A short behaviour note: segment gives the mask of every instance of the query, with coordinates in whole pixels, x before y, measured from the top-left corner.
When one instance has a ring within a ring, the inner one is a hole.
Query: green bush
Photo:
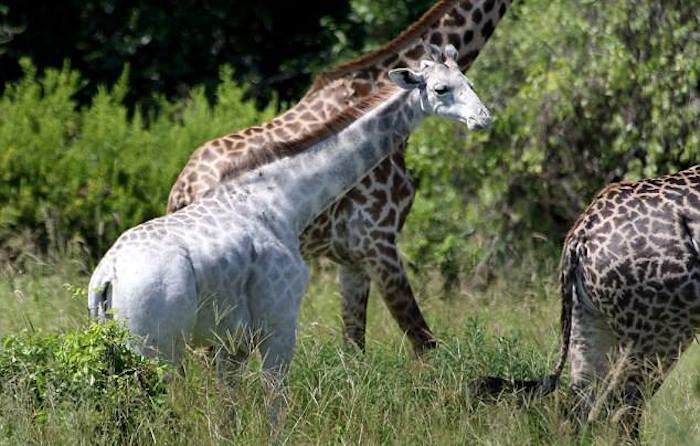
[[[514,3],[469,73],[480,95],[497,117],[491,131],[467,134],[461,126],[431,119],[412,136],[406,160],[420,188],[403,237],[408,263],[423,271],[438,269],[450,286],[465,272],[513,259],[534,249],[549,254],[596,191],[609,182],[671,172],[695,163],[700,149],[700,129],[695,124],[700,116],[700,44],[696,36],[697,14],[691,2],[644,0],[633,4],[620,0],[606,2],[533,0]],[[128,90],[127,71],[112,88],[102,88],[87,107],[77,108],[72,98],[82,79],[68,66],[39,75],[29,62],[24,61],[25,79],[7,86],[0,103],[0,257],[13,259],[30,245],[39,250],[61,250],[68,246],[85,246],[93,258],[103,253],[122,230],[163,213],[171,184],[193,150],[206,140],[272,118],[272,107],[260,112],[243,99],[229,69],[223,69],[215,106],[208,105],[202,88],[193,90],[188,100],[172,102],[157,98],[159,113],[145,116],[137,109],[131,116],[121,102]],[[378,10],[361,0],[352,3],[358,22],[385,23]]]
[[[28,408],[35,421],[41,422],[49,413],[66,412],[89,408],[99,413],[100,423],[115,423],[127,431],[138,417],[165,406],[166,400],[165,367],[154,360],[145,358],[133,352],[127,346],[129,339],[126,329],[111,320],[108,324],[94,324],[83,331],[68,332],[64,334],[44,334],[25,331],[0,338],[0,389],[3,399],[12,398]]]
[[[67,65],[61,70],[47,70],[41,77],[27,60],[22,62],[26,73],[23,81],[8,85],[0,101],[0,203],[0,245],[5,256],[12,258],[29,243],[42,250],[61,250],[72,241],[83,242],[93,255],[100,255],[122,230],[164,213],[170,186],[194,149],[207,140],[255,124],[272,117],[272,107],[260,112],[242,98],[242,90],[233,83],[231,69],[222,68],[216,106],[209,106],[202,88],[193,90],[187,100],[171,103],[159,98],[161,112],[156,115],[144,117],[138,110],[130,117],[122,101],[127,90],[128,69],[111,89],[101,88],[89,106],[78,109],[72,98],[81,82],[80,76]],[[12,243],[20,236],[21,243]]]
[[[418,197],[406,226],[406,251],[411,259],[449,271],[466,267],[467,271],[495,253],[504,261],[535,248],[558,245],[568,229],[596,192],[609,182],[671,173],[697,163],[700,144],[700,42],[697,37],[697,9],[692,2],[647,0],[635,2],[617,0],[608,2],[548,0],[531,0],[514,3],[468,74],[475,83],[477,92],[497,118],[490,132],[467,134],[458,126],[442,121],[430,121],[411,137],[407,162],[420,184]],[[499,237],[496,247],[483,239]],[[474,232],[476,244],[464,240]]]

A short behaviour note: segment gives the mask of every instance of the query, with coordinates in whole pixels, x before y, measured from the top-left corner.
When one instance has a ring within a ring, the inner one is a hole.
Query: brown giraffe
[[[301,101],[296,105],[270,122],[207,142],[193,153],[171,190],[168,203],[168,212],[173,212],[191,203],[226,176],[246,170],[284,155],[267,149],[273,143],[295,138],[303,132],[313,132],[342,110],[388,84],[387,71],[400,67],[416,67],[424,53],[426,43],[441,45],[451,43],[458,51],[457,58],[459,66],[464,72],[470,66],[508,8],[510,0],[461,1],[444,0],[438,2],[416,22],[382,48],[321,74]],[[390,156],[303,231],[301,238],[302,251],[306,259],[325,255],[341,265],[340,279],[342,299],[342,315],[346,338],[364,350],[367,301],[371,279],[377,284],[392,315],[418,352],[437,345],[417,305],[402,265],[397,245],[397,237],[413,202],[414,189],[405,167],[403,154],[404,144],[398,144]]]
[[[477,392],[492,393],[517,389],[546,394],[554,391],[571,350],[571,389],[575,404],[573,413],[580,427],[593,420],[600,407],[623,408],[620,424],[621,434],[636,442],[639,437],[639,423],[644,399],[653,395],[700,328],[700,165],[678,173],[640,181],[614,183],[603,189],[579,218],[567,235],[563,249],[560,275],[562,299],[560,359],[553,374],[542,380],[509,382],[499,378],[487,378],[478,384]]]

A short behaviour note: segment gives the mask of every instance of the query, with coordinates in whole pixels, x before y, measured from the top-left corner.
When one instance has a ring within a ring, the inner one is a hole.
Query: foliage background
[[[277,2],[170,2],[166,9],[153,2],[103,1],[27,2],[0,0],[0,309],[0,444],[154,444],[261,444],[268,440],[258,362],[255,358],[240,387],[223,391],[216,384],[214,366],[203,352],[192,351],[169,383],[164,368],[124,350],[125,334],[113,326],[86,327],[84,287],[93,264],[122,230],[163,213],[170,185],[192,151],[208,139],[267,120],[302,94],[314,72],[388,40],[430,6],[432,0],[305,1],[279,6]],[[531,378],[550,369],[557,350],[559,309],[556,270],[558,245],[569,225],[599,188],[611,181],[671,172],[696,163],[699,147],[700,9],[695,1],[516,0],[469,74],[498,119],[489,132],[468,134],[458,125],[430,119],[411,137],[407,161],[420,189],[402,237],[403,250],[421,306],[441,343],[432,355],[417,362],[379,298],[370,299],[367,354],[362,355],[343,346],[336,284],[332,268],[316,268],[300,316],[297,356],[290,375],[290,412],[286,434],[291,443],[450,444],[572,444],[579,441],[565,425],[560,404],[563,393],[541,401],[500,400],[498,405],[475,405],[464,392],[468,380],[487,373]],[[694,344],[648,407],[642,436],[651,444],[699,444],[700,350]],[[585,444],[616,444],[613,426],[602,426]],[[308,22],[290,22],[289,8],[308,11]]]
[[[169,188],[190,153],[205,140],[266,120],[305,90],[311,73],[389,39],[431,5],[427,0],[325,2],[321,9],[308,5],[310,23],[292,24],[274,2],[258,2],[255,19],[225,2],[209,2],[206,10],[194,14],[195,3],[179,2],[172,12],[148,2],[130,3],[107,1],[67,3],[78,21],[69,33],[37,33],[34,23],[51,22],[51,5],[33,9],[29,3],[0,2],[3,91],[0,104],[0,254],[14,264],[29,253],[76,250],[90,259],[100,255],[123,229],[162,213]],[[439,269],[449,286],[467,273],[489,279],[492,269],[533,250],[550,256],[574,219],[598,189],[608,182],[672,172],[696,163],[700,141],[698,121],[700,110],[700,10],[694,2],[643,0],[638,2],[533,0],[515,3],[470,72],[480,95],[498,117],[490,132],[469,134],[453,124],[429,120],[413,135],[408,154],[409,166],[420,190],[403,237],[407,262],[419,270]]]
[[[194,85],[206,85],[211,99],[218,81],[219,66],[229,64],[236,68],[236,81],[247,83],[246,92],[264,106],[270,99],[273,91],[284,100],[291,100],[302,92],[312,73],[321,63],[328,62],[334,38],[331,30],[322,23],[344,23],[351,7],[343,0],[302,0],[291,2],[260,0],[254,2],[219,0],[199,1],[68,0],[59,2],[4,0],[0,3],[0,44],[5,41],[0,50],[0,83],[18,79],[23,74],[18,60],[29,56],[38,67],[60,67],[65,59],[70,59],[74,67],[83,74],[83,79],[76,92],[80,104],[89,103],[99,84],[113,84],[119,77],[125,63],[130,64],[129,85],[125,98],[129,105],[148,102],[154,92],[171,98],[184,97]],[[360,40],[351,38],[349,44]]]

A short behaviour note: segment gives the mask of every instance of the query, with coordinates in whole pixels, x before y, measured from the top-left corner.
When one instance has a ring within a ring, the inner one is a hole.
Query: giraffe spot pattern
[[[639,343],[640,350],[664,357],[675,357],[680,347],[687,345],[688,335],[700,327],[700,260],[692,242],[700,231],[700,219],[689,220],[684,216],[690,213],[697,215],[698,206],[689,206],[690,201],[700,204],[700,167],[695,167],[674,175],[631,183],[612,184],[600,192],[567,235],[566,247],[576,244],[586,248],[580,260],[584,271],[585,287],[596,307],[611,325],[619,339],[631,339]]]
[[[480,9],[476,7],[472,13],[472,21],[477,24],[479,24],[481,21],[483,17],[483,15]]]

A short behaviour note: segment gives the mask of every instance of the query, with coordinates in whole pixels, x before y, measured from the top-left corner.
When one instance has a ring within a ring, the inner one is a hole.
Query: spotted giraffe
[[[238,368],[253,348],[260,348],[264,369],[271,379],[274,401],[269,413],[273,426],[280,423],[285,378],[292,359],[296,336],[296,320],[309,273],[300,251],[299,234],[312,220],[339,196],[348,190],[390,153],[395,144],[405,139],[424,117],[433,115],[462,122],[470,129],[485,128],[491,121],[490,115],[452,59],[456,52],[448,46],[446,64],[424,61],[418,71],[403,68],[390,71],[391,80],[401,88],[391,85],[349,108],[318,130],[278,145],[287,156],[237,176],[230,177],[189,206],[126,231],[107,252],[92,275],[88,289],[88,305],[91,316],[103,319],[110,315],[124,321],[134,338],[133,347],[142,353],[177,362],[186,345],[215,345],[222,339],[236,341],[217,358]]]
[[[224,178],[277,158],[283,154],[269,150],[269,143],[289,140],[304,132],[314,131],[342,110],[387,85],[389,69],[400,67],[414,67],[425,54],[425,43],[440,45],[451,43],[458,50],[457,61],[463,71],[468,69],[510,5],[510,0],[460,1],[444,0],[438,2],[416,22],[382,48],[321,74],[301,101],[296,105],[270,122],[207,142],[193,153],[171,190],[168,202],[168,212],[173,212],[188,205]],[[339,264],[342,301],[342,317],[346,339],[363,349],[365,344],[366,309],[371,280],[376,283],[391,314],[418,352],[434,347],[436,342],[416,302],[401,262],[397,239],[413,201],[415,190],[407,172],[404,161],[405,141],[396,144],[392,153],[358,184],[313,221],[301,234],[302,252],[306,258],[326,256]]]
[[[564,368],[569,350],[571,354],[571,388],[575,404],[575,417],[581,427],[593,418],[592,407],[605,403],[609,409],[621,406],[624,411],[620,421],[621,434],[634,441],[639,440],[639,423],[644,399],[653,395],[700,328],[700,165],[675,174],[633,182],[614,183],[603,189],[578,219],[567,235],[563,249],[560,276],[562,299],[560,359],[552,375],[537,381],[506,381],[499,378],[488,378],[477,384],[477,392],[490,393],[516,389],[546,394],[554,390]],[[602,388],[613,402],[596,400],[608,400],[601,393]]]

